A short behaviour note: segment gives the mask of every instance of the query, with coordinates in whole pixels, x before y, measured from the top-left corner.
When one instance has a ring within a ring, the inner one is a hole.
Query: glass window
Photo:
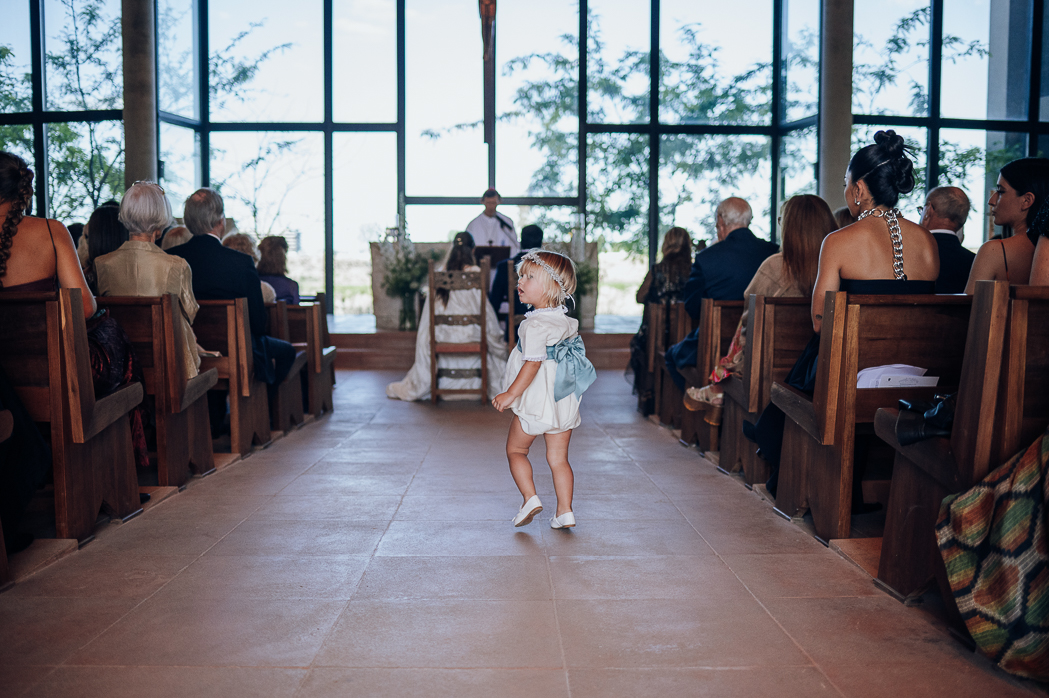
[[[62,222],[86,222],[92,211],[105,201],[112,199],[119,200],[124,192],[124,153],[123,123],[116,121],[100,122],[76,122],[47,124],[48,169],[47,180],[50,208],[48,215]]]
[[[33,126],[25,124],[18,124],[12,125],[0,124],[0,149],[17,155],[25,160],[30,167],[35,169],[34,158],[34,143]]]
[[[478,205],[411,205],[406,207],[406,231],[413,242],[444,242],[451,241],[456,233],[464,230],[471,220],[481,213],[483,208],[480,202],[480,195],[483,191],[478,194]],[[519,233],[518,221],[515,215],[515,207],[503,205],[498,211],[512,219]]]
[[[60,111],[122,108],[122,48],[120,0],[44,0],[46,68],[46,109]]]
[[[184,203],[188,196],[201,186],[200,165],[200,143],[198,134],[193,130],[161,122],[160,127],[160,156],[162,163],[161,183],[165,190],[172,207],[173,216],[182,217]]]
[[[157,6],[158,46],[158,86],[160,110],[195,119],[200,118],[199,91],[199,65],[197,45],[194,33],[197,5],[196,0],[158,0]]]
[[[587,149],[587,240],[596,240],[602,236],[606,242],[627,249],[637,255],[644,256],[648,254],[649,160],[649,138],[643,135],[612,133],[588,134]]]
[[[528,3],[500,3],[497,24],[501,29],[498,34],[497,111],[500,116],[497,128],[497,185],[503,196],[573,196],[577,194],[578,161],[578,8],[560,0],[535,0]]]
[[[720,201],[730,196],[741,197],[749,202],[754,212],[754,219],[750,227],[758,237],[767,238],[769,229],[771,159],[769,138],[761,136],[687,135],[670,135],[661,137],[660,154],[660,211],[661,231],[675,225],[688,229],[696,240],[705,240],[709,245],[716,241],[715,224],[715,209]]]
[[[818,113],[820,53],[820,26],[821,12],[819,0],[784,0],[784,13],[787,31],[786,39],[783,46],[786,77],[785,114],[787,123]]]
[[[397,226],[397,139],[394,133],[335,133],[333,137],[334,191],[334,252],[335,258],[334,301],[335,315],[372,313],[370,242],[380,240],[386,227]]]
[[[817,128],[813,126],[786,133],[782,140],[782,152],[780,160],[780,203],[793,196],[803,194],[817,194]],[[843,205],[844,201],[830,201],[830,205],[833,210]]]
[[[918,221],[916,207],[924,203],[926,185],[928,130],[923,128],[872,126],[853,126],[852,150],[853,154],[860,148],[874,143],[874,134],[880,130],[893,130],[904,138],[907,145],[914,149],[912,159],[914,164],[915,186],[911,193],[900,197],[897,207],[908,220]],[[832,209],[839,208],[831,202]],[[841,176],[845,176],[844,171]]]
[[[882,3],[855,3],[854,30],[853,109],[855,113],[918,116],[928,116],[929,28],[931,13],[929,0],[898,0],[889,7]]]
[[[323,28],[321,0],[301,0],[293,4],[277,0],[253,0],[250,4],[234,0],[209,0],[210,98],[211,119],[215,121],[260,121],[319,122],[324,119],[323,66]]]
[[[288,265],[290,277],[298,281],[301,294],[308,295],[325,291],[324,267],[324,184],[323,135],[318,133],[245,132],[247,133],[211,133],[211,184],[222,194],[226,216],[233,219],[239,232],[250,234],[257,240],[268,235],[283,235],[289,243]]]
[[[591,123],[649,123],[650,95],[650,3],[625,0],[592,0],[588,3],[587,90],[587,118]]]
[[[450,196],[474,195],[480,198],[488,183],[488,149],[483,140],[483,73],[480,22],[476,3],[465,3],[452,0],[408,0],[406,6],[406,184],[409,195]]]
[[[4,10],[4,18],[0,25],[0,113],[28,112],[32,110],[31,43],[29,4],[27,0],[15,3],[8,3]]]
[[[940,135],[939,184],[961,187],[968,196],[972,207],[966,224],[963,244],[973,250],[1000,229],[995,230],[987,205],[991,192],[996,185],[999,169],[1008,162],[1027,155],[1027,134],[953,129],[942,129]]]
[[[770,123],[772,8],[772,0],[738,0],[732,3],[697,3],[692,0],[662,0],[660,7],[660,50],[662,55],[659,120],[664,123],[765,124]],[[741,16],[746,18],[746,40],[740,40],[739,27]]]
[[[394,0],[335,0],[333,8],[333,119],[338,122],[397,122],[397,59],[396,4]]]

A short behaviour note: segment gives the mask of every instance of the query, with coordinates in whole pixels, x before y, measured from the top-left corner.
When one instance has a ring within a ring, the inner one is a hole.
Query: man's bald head
[[[956,232],[961,229],[966,221],[970,211],[970,201],[964,191],[957,187],[949,186],[932,188],[927,197],[922,219],[923,223],[927,229],[948,229]]]
[[[722,201],[718,206],[716,212],[716,225],[719,241],[724,239],[728,234],[737,229],[749,227],[753,217],[751,206],[744,199],[737,197],[731,197]]]

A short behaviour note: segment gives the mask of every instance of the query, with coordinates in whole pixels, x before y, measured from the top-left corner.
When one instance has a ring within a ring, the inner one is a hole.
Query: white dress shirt
[[[483,212],[470,222],[466,229],[473,237],[476,245],[481,246],[507,246],[511,248],[510,256],[514,255],[519,251],[520,247],[512,221],[507,217],[497,212],[491,217],[487,216]],[[506,223],[507,227],[501,225],[500,220]]]

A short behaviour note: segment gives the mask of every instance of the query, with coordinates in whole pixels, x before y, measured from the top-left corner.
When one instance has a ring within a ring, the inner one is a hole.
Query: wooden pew
[[[267,391],[264,383],[255,378],[251,338],[246,298],[240,298],[233,300],[212,300],[198,301],[200,308],[194,322],[194,330],[198,342],[205,350],[221,352],[219,357],[202,357],[200,370],[204,372],[213,368],[217,370],[218,380],[214,389],[228,391],[231,439],[231,451],[242,456],[251,452],[253,444],[266,445],[271,439]]]
[[[742,472],[747,485],[766,482],[769,475],[768,463],[756,454],[756,445],[744,437],[741,427],[744,421],[755,422],[770,400],[773,381],[783,381],[807,344],[812,334],[809,298],[766,297],[752,294],[748,301],[747,343],[744,352],[743,373],[741,378],[731,377],[724,381],[724,402],[719,467],[728,472]]]
[[[1049,317],[1049,289],[1023,286],[1009,288],[1007,282],[978,282],[972,310],[951,436],[901,446],[895,436],[898,409],[879,409],[875,418],[876,433],[896,451],[893,476],[878,574],[880,583],[901,598],[920,593],[937,577],[945,581],[945,571],[935,537],[935,525],[943,498],[949,495],[969,490],[995,468],[1031,443],[1049,424]],[[952,596],[948,587],[943,589],[950,608]]]
[[[702,386],[708,383],[710,374],[722,356],[727,352],[744,309],[744,301],[718,301],[703,298],[698,322],[699,337],[696,371],[684,372],[687,387]],[[689,412],[680,405],[683,396],[679,395],[678,404],[682,410],[681,429],[681,440],[688,444],[696,443],[702,451],[718,451],[720,447],[719,438],[719,426],[712,425],[703,420],[704,412]]]
[[[667,348],[680,341],[691,331],[691,319],[684,310],[684,305],[679,300],[652,305],[658,306],[659,316],[658,327],[659,331],[655,338],[654,351],[654,409],[661,424],[674,428],[681,428],[684,410],[682,402],[683,392],[675,385],[666,368],[665,353]]]
[[[302,390],[302,374],[307,364],[307,349],[296,347],[296,356],[289,373],[272,394],[269,403],[271,426],[274,431],[287,432],[304,421],[304,410]],[[292,338],[289,325],[288,307],[285,301],[267,304],[270,321],[270,336],[292,343]]]
[[[4,587],[9,580],[10,576],[9,572],[6,548],[3,537],[3,529],[0,525],[0,590]],[[2,443],[11,437],[13,426],[13,417],[10,410],[0,410],[0,443]]]
[[[308,412],[317,418],[325,411],[331,412],[333,408],[333,389],[335,381],[334,365],[336,356],[336,347],[332,345],[328,331],[326,313],[323,294],[318,294],[317,299],[312,305],[287,306],[289,336],[296,349],[305,349],[307,360],[307,390]]]
[[[131,340],[144,373],[146,395],[151,398],[156,425],[158,484],[162,486],[181,486],[193,475],[204,476],[215,469],[210,432],[206,394],[218,382],[218,372],[214,367],[193,377],[187,376],[184,360],[184,330],[178,298],[171,294],[158,297],[100,297],[96,300],[119,322]]]
[[[850,295],[843,292],[827,292],[815,390],[812,397],[782,383],[774,382],[770,399],[786,413],[776,508],[791,518],[810,510],[818,539],[826,541],[850,536],[854,458],[857,433],[873,433],[874,415],[878,408],[896,406],[899,399],[930,399],[937,392],[953,392],[958,385],[971,304],[969,296],[899,295]],[[857,389],[857,372],[863,368],[898,363],[927,367],[927,375],[940,377],[937,388],[901,388]]]
[[[143,386],[136,382],[100,399],[95,399],[88,342],[79,289],[62,289],[56,293],[40,294],[7,293],[0,296],[0,364],[34,421],[49,425],[53,471],[57,537],[90,540],[101,507],[114,519],[126,520],[141,512],[128,413],[143,400]]]

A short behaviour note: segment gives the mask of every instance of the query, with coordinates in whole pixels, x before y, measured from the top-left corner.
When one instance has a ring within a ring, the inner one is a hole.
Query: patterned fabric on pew
[[[936,528],[936,534],[952,591],[966,625],[979,650],[1008,672],[1041,681],[1049,680],[1049,529],[1046,524],[1046,470],[1049,459],[1049,434],[1048,430],[1024,452],[1019,453],[966,493],[944,498]]]

